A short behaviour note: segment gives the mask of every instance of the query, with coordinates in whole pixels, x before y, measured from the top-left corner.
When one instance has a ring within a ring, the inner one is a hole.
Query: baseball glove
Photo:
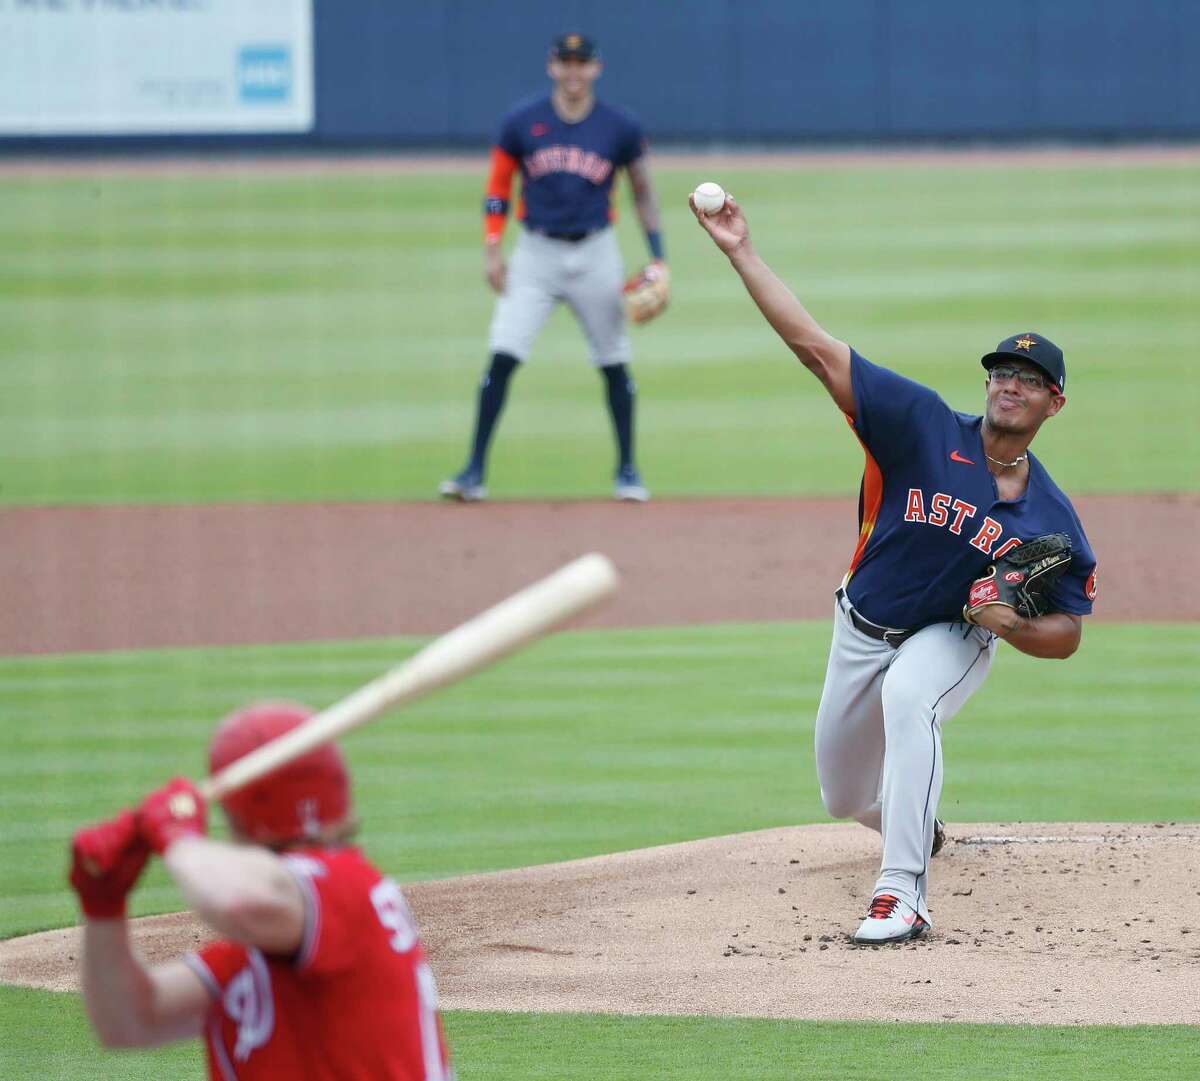
[[[1065,533],[1054,533],[1041,536],[1013,548],[990,566],[985,574],[972,583],[962,615],[967,622],[975,622],[974,616],[985,607],[998,604],[1014,608],[1023,617],[1036,617],[1044,614],[1050,609],[1045,593],[1066,570],[1071,560],[1071,540]]]
[[[640,324],[655,318],[667,305],[670,293],[670,273],[665,263],[655,261],[649,264],[628,279],[623,288],[623,300],[627,316],[632,322]]]

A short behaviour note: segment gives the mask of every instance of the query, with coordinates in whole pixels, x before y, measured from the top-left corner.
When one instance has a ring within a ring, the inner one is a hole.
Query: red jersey
[[[185,959],[214,996],[205,1031],[210,1078],[215,1080],[364,1081],[369,1078],[408,1081],[449,1081],[452,1076],[437,1010],[436,987],[407,904],[396,882],[382,876],[356,848],[302,849],[282,857],[300,884],[307,912],[302,943],[295,957],[268,956],[255,947],[219,940]]]

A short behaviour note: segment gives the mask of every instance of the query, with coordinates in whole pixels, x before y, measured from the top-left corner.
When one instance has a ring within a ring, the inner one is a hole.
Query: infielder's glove
[[[963,612],[964,619],[971,623],[977,622],[973,617],[986,607],[998,604],[1013,608],[1023,617],[1036,617],[1044,614],[1050,609],[1045,594],[1065,571],[1071,561],[1071,540],[1065,533],[1054,533],[1041,536],[1017,546],[995,561],[983,576],[973,581]]]
[[[634,323],[644,323],[656,317],[667,305],[670,293],[670,273],[665,263],[656,261],[649,264],[627,280],[623,288],[623,299],[627,317]]]

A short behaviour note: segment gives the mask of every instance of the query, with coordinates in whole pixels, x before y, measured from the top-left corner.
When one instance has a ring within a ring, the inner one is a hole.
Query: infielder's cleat
[[[486,489],[483,483],[480,471],[468,467],[454,477],[443,481],[439,486],[439,494],[445,498],[457,500],[461,502],[474,502],[486,500]]]
[[[866,917],[853,937],[855,943],[866,945],[897,943],[916,938],[927,930],[929,925],[910,905],[889,894],[882,894],[873,898]]]
[[[645,502],[649,500],[650,493],[643,483],[636,467],[630,465],[619,468],[615,479],[614,496],[618,501]]]
[[[944,823],[939,819],[935,819],[934,826],[934,833],[931,854],[931,858],[937,855],[942,849],[945,843],[946,837]]]

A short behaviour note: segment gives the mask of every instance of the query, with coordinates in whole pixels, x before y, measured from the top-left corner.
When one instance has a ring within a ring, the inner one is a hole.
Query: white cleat
[[[929,925],[910,905],[889,894],[880,894],[872,899],[867,916],[853,936],[853,942],[864,945],[874,945],[904,942],[919,936],[928,930]]]
[[[444,498],[457,500],[463,502],[474,502],[486,500],[486,489],[482,482],[482,478],[479,472],[468,468],[456,476],[442,482],[439,486],[439,494]]]
[[[647,502],[651,495],[644,485],[636,468],[632,466],[627,466],[620,469],[616,476],[614,484],[614,498],[620,501],[637,502]]]

